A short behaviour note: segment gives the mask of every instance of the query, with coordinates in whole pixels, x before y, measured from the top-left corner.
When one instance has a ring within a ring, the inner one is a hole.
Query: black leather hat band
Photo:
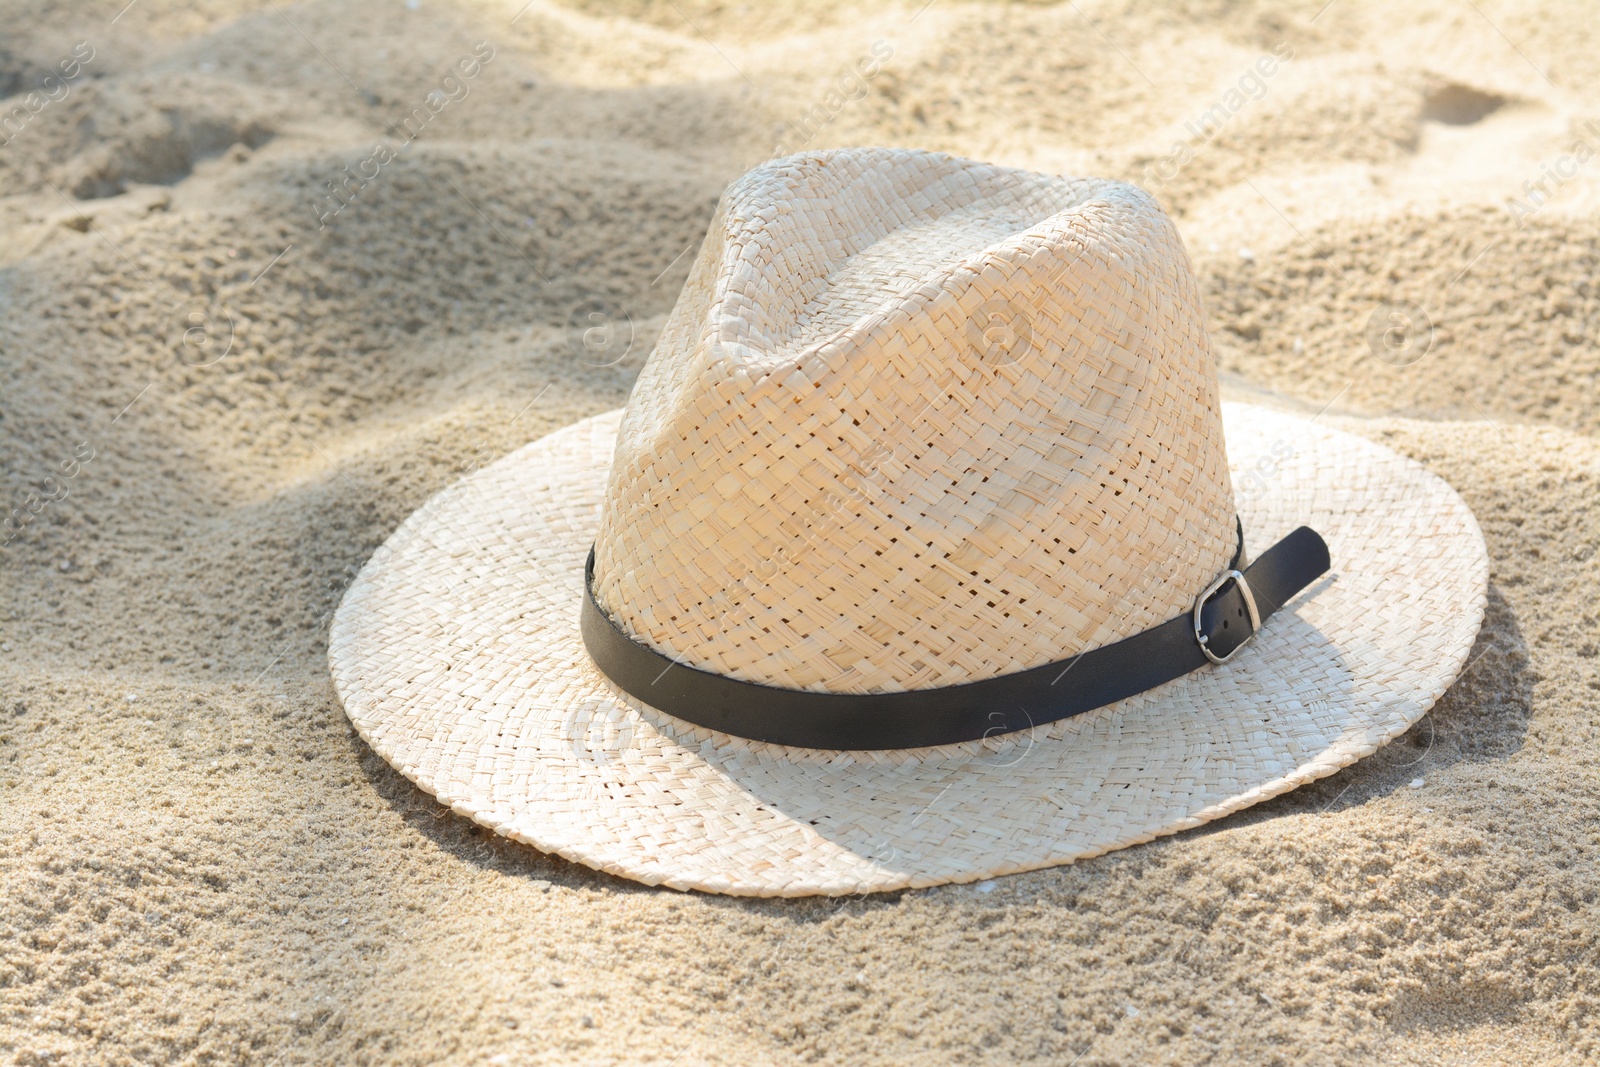
[[[1143,632],[1054,663],[968,683],[908,691],[862,694],[793,690],[744,681],[694,668],[632,639],[596,604],[593,591],[594,549],[587,556],[581,626],[583,641],[596,666],[624,692],[655,708],[699,726],[755,740],[800,747],[843,750],[910,748],[961,742],[1038,726],[1098,708],[1160,685],[1212,663],[1227,662],[1273,613],[1330,567],[1328,548],[1318,533],[1302,525],[1244,567],[1243,540],[1230,568],[1197,599],[1193,609]]]

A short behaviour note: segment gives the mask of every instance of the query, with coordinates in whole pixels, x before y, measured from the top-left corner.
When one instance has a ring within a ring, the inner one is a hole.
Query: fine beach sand
[[[0,90],[13,120],[0,147],[0,478],[18,534],[0,553],[0,1063],[797,1064],[1581,1064],[1600,1060],[1600,348],[1600,27],[1588,5],[1463,0],[1125,4],[736,5],[704,0],[330,3],[99,0],[76,4],[0,3]],[[1310,413],[1417,458],[1460,490],[1480,520],[1492,558],[1488,617],[1466,673],[1416,729],[1355,767],[1202,829],[1067,867],[977,884],[842,900],[739,900],[644,888],[493,837],[417,790],[352,734],[325,664],[328,618],[356,568],[430,494],[530,439],[625,402],[725,183],[781,145],[884,144],[932,148],[1038,170],[1105,175],[1145,184],[1175,216],[1200,277],[1227,394]],[[585,363],[570,320],[595,299],[614,310],[612,348]],[[1434,326],[1383,338],[1389,302]],[[377,173],[342,203],[324,183]]]

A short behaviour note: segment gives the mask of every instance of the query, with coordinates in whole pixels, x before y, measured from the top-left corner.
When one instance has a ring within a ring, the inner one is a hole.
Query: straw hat
[[[1145,192],[1117,182],[1036,175],[924,152],[864,148],[786,157],[747,174],[726,193],[690,278],[624,411],[595,416],[536,441],[437,494],[395,532],[349,587],[329,635],[332,675],[349,717],[375,751],[443,803],[506,836],[639,882],[746,895],[842,894],[967,881],[1069,862],[1199,825],[1340,769],[1399,735],[1426,712],[1459,672],[1484,615],[1488,554],[1471,512],[1445,482],[1383,447],[1287,414],[1220,402],[1196,284],[1174,226]]]

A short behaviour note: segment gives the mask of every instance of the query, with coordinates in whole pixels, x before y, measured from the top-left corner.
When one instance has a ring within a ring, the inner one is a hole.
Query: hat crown
[[[619,433],[596,546],[595,599],[634,639],[691,666],[761,684],[835,692],[876,692],[959,684],[1061,660],[1151,627],[1186,610],[1236,549],[1232,498],[1212,358],[1195,282],[1174,225],[1144,191],[1115,181],[1048,177],[920,151],[860,149],[786,157],[754,170],[728,188],[685,288],[637,382]]]

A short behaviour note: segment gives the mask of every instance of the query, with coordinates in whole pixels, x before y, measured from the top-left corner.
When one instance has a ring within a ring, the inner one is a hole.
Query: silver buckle
[[[1192,613],[1193,630],[1197,641],[1206,657],[1214,664],[1224,664],[1234,658],[1254,637],[1260,628],[1260,616],[1251,590],[1242,571],[1230,569],[1224,572],[1201,593],[1196,600]],[[1202,629],[1201,614],[1203,607],[1230,579],[1238,583],[1248,612],[1251,629],[1250,634],[1225,656],[1219,657],[1208,648],[1208,636]]]

